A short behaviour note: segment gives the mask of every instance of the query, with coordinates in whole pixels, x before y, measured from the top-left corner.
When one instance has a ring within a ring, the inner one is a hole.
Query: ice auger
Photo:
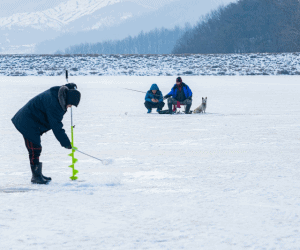
[[[77,149],[74,145],[74,135],[73,131],[75,127],[74,125],[73,127],[73,123],[72,106],[71,108],[71,139],[72,153],[68,155],[71,157],[72,157],[72,164],[68,167],[72,168],[72,171],[73,175],[69,178],[72,180],[76,180],[79,178],[76,175],[79,171],[75,169],[75,165],[78,160],[74,156],[74,154]],[[66,70],[66,79],[68,83],[68,70]]]
[[[75,163],[79,160],[74,157],[74,154],[77,149],[74,145],[74,141],[73,130],[74,128],[73,123],[72,121],[71,130],[71,137],[72,153],[68,155],[71,157],[72,157],[72,165],[68,166],[73,169],[72,170],[73,175],[69,178],[73,180],[75,180],[79,178],[76,175],[79,171],[75,169]],[[72,109],[71,111],[71,121],[72,119]]]

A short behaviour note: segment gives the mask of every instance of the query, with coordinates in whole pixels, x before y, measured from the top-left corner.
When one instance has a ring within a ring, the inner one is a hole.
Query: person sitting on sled
[[[42,171],[42,164],[39,159],[42,150],[41,139],[42,134],[50,130],[52,130],[55,136],[62,146],[68,149],[72,149],[71,143],[63,128],[62,119],[68,108],[73,105],[77,107],[80,101],[81,93],[74,88],[77,88],[76,84],[69,83],[63,86],[53,87],[30,100],[27,104],[18,111],[12,119],[12,121],[16,128],[24,137],[26,147],[28,151],[32,174],[31,182],[37,184],[47,184],[52,178],[43,176]]]
[[[157,108],[157,112],[161,111],[165,104],[163,101],[163,97],[162,93],[159,89],[157,85],[158,84],[152,84],[151,88],[150,89],[146,94],[145,99],[145,106],[148,110],[148,114],[152,112],[152,108]]]
[[[180,107],[180,105],[186,105],[186,109],[184,113],[189,114],[190,109],[192,104],[192,92],[188,85],[187,85],[183,82],[182,81],[181,77],[179,77],[176,79],[176,83],[171,90],[165,97],[164,95],[164,99],[167,99],[168,97],[168,103],[169,113],[171,114],[173,113],[172,106],[173,105],[177,106],[175,107]]]

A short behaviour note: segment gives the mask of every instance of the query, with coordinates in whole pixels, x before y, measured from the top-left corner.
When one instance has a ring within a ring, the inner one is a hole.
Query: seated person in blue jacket
[[[192,92],[188,85],[187,85],[183,82],[182,81],[181,77],[179,77],[176,79],[176,83],[171,90],[165,97],[164,95],[164,99],[167,99],[168,97],[168,103],[169,113],[171,114],[173,113],[172,106],[172,105],[176,105],[179,103],[178,102],[182,105],[186,105],[186,108],[185,113],[188,114],[190,110],[192,103]]]
[[[158,84],[152,84],[151,88],[150,89],[146,94],[145,99],[145,106],[148,110],[148,114],[152,112],[152,108],[157,108],[157,112],[161,111],[165,104],[163,101],[163,97],[162,93],[159,89],[157,85]]]
[[[39,159],[42,150],[41,139],[42,134],[50,130],[52,130],[56,138],[60,143],[63,148],[72,149],[71,143],[63,127],[62,121],[67,109],[73,105],[77,107],[80,101],[81,96],[80,92],[76,90],[77,85],[71,83],[61,86],[53,87],[31,99],[28,103],[19,110],[12,119],[12,121],[16,128],[24,137],[26,147],[28,151],[32,174],[31,182],[35,184],[46,184],[52,179],[49,177],[45,177],[42,173],[42,164]]]

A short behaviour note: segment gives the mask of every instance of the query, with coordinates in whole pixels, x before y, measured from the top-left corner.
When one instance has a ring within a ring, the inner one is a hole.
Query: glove
[[[71,143],[70,145],[65,147],[67,149],[72,149]]]
[[[69,83],[64,86],[67,86],[69,89],[73,89],[72,90],[76,88],[77,90],[77,85],[73,83]]]

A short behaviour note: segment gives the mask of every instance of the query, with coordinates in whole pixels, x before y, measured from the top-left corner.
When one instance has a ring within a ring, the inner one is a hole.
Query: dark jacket
[[[145,99],[148,102],[154,103],[152,101],[152,99],[157,99],[160,101],[158,102],[163,102],[163,97],[162,93],[159,89],[157,85],[158,84],[152,84],[151,88],[150,89],[146,94]],[[153,94],[152,90],[157,90],[156,94]]]
[[[192,92],[188,85],[186,85],[186,84],[182,82],[182,87],[184,94],[186,98],[187,99],[191,99],[192,97]],[[172,97],[176,99],[178,91],[178,88],[176,83],[171,90],[165,97],[166,98],[168,98],[172,96]]]
[[[24,107],[20,109],[12,119],[13,123],[19,132],[27,139],[32,142],[41,146],[41,140],[40,136],[47,131],[52,130],[55,136],[60,143],[64,147],[70,147],[70,141],[63,128],[62,119],[67,110],[66,105],[66,93],[69,89],[65,86],[61,87],[54,87],[38,95],[29,101]]]

